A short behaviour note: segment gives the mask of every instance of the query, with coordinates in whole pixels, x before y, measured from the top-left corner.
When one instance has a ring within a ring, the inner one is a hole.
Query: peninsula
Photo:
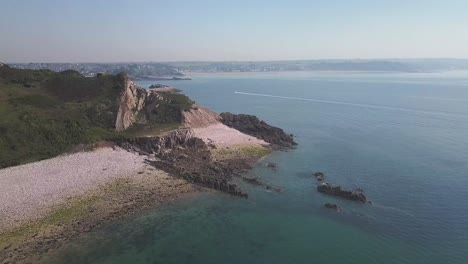
[[[282,129],[273,127],[253,116],[228,113],[218,114],[197,104],[176,89],[169,87],[146,89],[139,87],[124,73],[114,75],[100,74],[94,77],[86,77],[73,70],[61,71],[16,69],[1,63],[0,70],[0,196],[0,259],[13,263],[40,261],[42,254],[54,249],[105,223],[179,197],[193,195],[198,191],[216,190],[246,199],[249,195],[231,181],[273,150],[290,148],[295,145],[292,135],[286,134]]]

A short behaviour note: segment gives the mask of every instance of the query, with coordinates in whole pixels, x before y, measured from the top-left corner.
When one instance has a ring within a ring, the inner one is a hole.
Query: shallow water
[[[261,162],[250,174],[260,177],[263,181],[285,189],[282,193],[269,192],[259,187],[243,186],[250,195],[248,201],[215,192],[203,193],[103,228],[70,245],[55,258],[56,262],[77,263],[465,263],[468,258],[468,114],[468,72],[406,74],[346,73],[300,73],[216,75],[196,75],[192,81],[163,82],[175,85],[200,104],[219,112],[227,111],[253,114],[296,135],[299,146],[291,151],[274,153]],[[349,188],[361,187],[374,204],[370,205],[359,204],[318,194],[315,188],[317,183],[310,173],[315,171],[325,171],[327,181]],[[345,210],[339,214],[323,208],[325,202],[337,203]],[[265,166],[266,161],[279,164],[275,172]],[[147,87],[154,82],[140,82]]]

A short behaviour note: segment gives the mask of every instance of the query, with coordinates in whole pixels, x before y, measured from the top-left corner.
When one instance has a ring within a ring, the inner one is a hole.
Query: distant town
[[[360,71],[383,72],[420,72],[454,70],[468,70],[468,59],[383,59],[381,60],[309,60],[287,61],[260,61],[244,62],[240,61],[226,62],[151,62],[129,63],[13,63],[8,65],[16,68],[25,69],[48,69],[59,72],[66,70],[76,70],[86,77],[90,77],[100,73],[116,74],[122,72],[129,74],[132,79],[167,80],[189,80],[186,75],[192,73],[201,73],[258,72],[306,71]]]

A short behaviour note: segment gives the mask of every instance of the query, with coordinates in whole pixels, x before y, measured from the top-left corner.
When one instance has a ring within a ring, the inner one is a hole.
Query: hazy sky
[[[243,1],[163,0],[126,0],[113,1],[95,0],[0,0],[0,62],[67,62],[213,60],[276,60],[299,59],[448,57],[468,58],[468,0],[333,0]]]

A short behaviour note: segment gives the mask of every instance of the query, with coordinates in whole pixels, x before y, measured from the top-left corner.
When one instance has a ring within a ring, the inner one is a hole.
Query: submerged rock
[[[324,173],[320,172],[315,172],[314,175],[318,181],[323,181],[325,176]]]
[[[279,187],[275,187],[267,185],[267,186],[264,187],[268,190],[272,190],[276,192],[278,192],[278,193],[283,191],[283,189]]]
[[[338,212],[341,212],[342,210],[342,208],[335,204],[327,203],[324,206],[325,208],[332,209]]]
[[[256,178],[254,178],[242,177],[242,180],[253,185],[263,185],[263,183],[259,180]]]
[[[334,186],[328,183],[323,183],[317,187],[317,190],[322,193],[335,196],[354,201],[356,201],[364,203],[368,202],[367,198],[364,194],[361,189],[350,191],[342,189],[342,187],[338,185],[339,186]]]

